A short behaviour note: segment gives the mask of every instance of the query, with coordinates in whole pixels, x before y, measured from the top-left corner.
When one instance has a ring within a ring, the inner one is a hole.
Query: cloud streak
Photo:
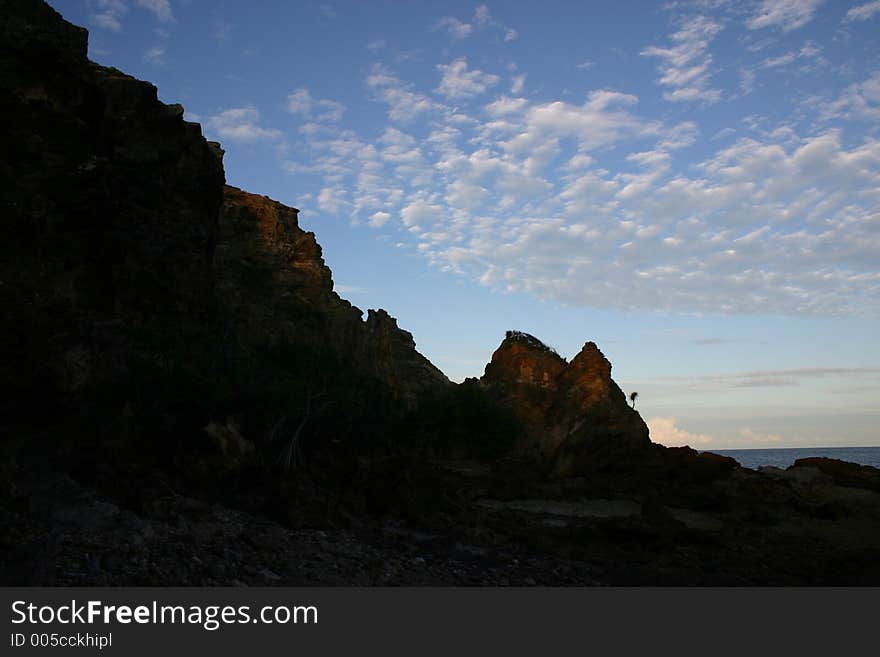
[[[848,10],[844,20],[845,22],[864,21],[871,19],[875,15],[880,13],[880,0],[874,0],[874,1],[853,7]]]
[[[220,138],[236,142],[252,142],[280,140],[283,136],[281,131],[260,125],[261,119],[259,111],[255,107],[247,106],[227,109],[205,118],[205,125]]]
[[[754,30],[766,28],[777,28],[785,33],[802,27],[812,20],[816,11],[824,0],[763,0],[757,12],[750,17],[746,24],[748,28]]]
[[[169,0],[137,0],[138,6],[154,14],[159,21],[168,23],[175,21],[171,5]]]
[[[479,31],[489,30],[499,34],[505,43],[513,41],[519,37],[517,30],[503,24],[492,16],[487,5],[484,4],[477,6],[471,19],[467,22],[451,16],[443,16],[435,25],[433,29],[446,32],[454,40],[462,40]]]
[[[655,380],[655,382],[685,384],[689,389],[715,392],[739,389],[793,387],[821,379],[842,379],[862,381],[880,379],[880,368],[876,367],[850,368],[838,367],[818,367],[814,368],[798,368],[774,370],[759,370],[743,372],[723,373],[686,377],[678,376],[662,377]]]
[[[687,21],[670,37],[674,45],[664,47],[650,46],[641,52],[642,56],[661,59],[659,84],[670,89],[664,93],[664,99],[673,102],[700,101],[707,103],[715,103],[721,99],[721,91],[710,86],[710,68],[712,64],[712,57],[709,53],[709,47],[712,40],[722,27],[719,23],[704,16],[698,16]]]

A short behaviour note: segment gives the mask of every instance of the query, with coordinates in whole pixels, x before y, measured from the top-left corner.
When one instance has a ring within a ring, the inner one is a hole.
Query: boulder
[[[840,486],[866,489],[880,492],[880,469],[869,466],[861,465],[836,459],[823,457],[809,457],[795,460],[797,461],[786,470],[793,477],[804,471],[817,471],[835,483]]]

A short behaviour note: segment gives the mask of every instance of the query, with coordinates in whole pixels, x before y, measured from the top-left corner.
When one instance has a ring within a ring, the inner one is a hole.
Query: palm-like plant
[[[632,392],[629,397],[632,403],[633,410],[635,406],[635,402],[638,397],[638,392]]]

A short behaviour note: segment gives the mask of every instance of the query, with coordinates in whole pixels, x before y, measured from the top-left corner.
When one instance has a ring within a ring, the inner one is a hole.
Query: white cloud
[[[405,84],[388,69],[380,64],[375,64],[366,80],[367,86],[375,92],[378,98],[389,105],[388,115],[391,120],[405,122],[413,120],[420,115],[441,109],[439,105],[425,95],[412,91],[410,85]]]
[[[796,62],[807,60],[812,60],[818,65],[826,65],[827,63],[823,57],[820,49],[808,41],[804,46],[797,50],[791,50],[781,55],[774,57],[768,57],[761,62],[760,67],[765,69],[786,67]]]
[[[513,76],[511,85],[510,92],[514,94],[520,94],[523,89],[526,77],[526,74],[521,74],[519,75]]]
[[[872,227],[878,218],[871,209],[880,199],[880,144],[870,142],[854,149],[845,149],[835,133],[801,140],[791,149],[747,139],[719,152],[703,164],[704,177],[689,178],[664,170],[669,155],[648,151],[633,155],[634,162],[653,167],[641,174],[612,174],[598,170],[588,171],[563,188],[530,186],[528,197],[546,196],[546,209],[539,218],[517,213],[498,217],[511,229],[488,233],[471,232],[462,250],[435,252],[435,262],[460,267],[462,262],[486,263],[472,274],[478,278],[491,267],[508,288],[565,303],[609,307],[742,313],[825,314],[873,314],[879,311],[880,274],[872,263],[880,241]],[[482,156],[461,172],[471,181],[477,170],[525,174],[512,163]],[[503,185],[499,177],[490,188],[503,197],[535,177]],[[551,220],[554,215],[568,218],[562,222]]]
[[[90,19],[95,26],[112,31],[117,32],[121,31],[122,27],[119,16],[106,12],[94,14]]]
[[[817,9],[825,0],[764,0],[756,13],[750,17],[746,24],[748,28],[752,30],[770,27],[777,27],[785,33],[804,26],[812,20]]]
[[[331,100],[313,98],[307,88],[300,87],[287,96],[287,108],[290,113],[299,115],[307,119],[317,121],[337,122],[342,118],[345,108],[342,104]]]
[[[442,74],[442,79],[436,91],[448,99],[456,99],[467,98],[481,94],[499,82],[500,78],[496,75],[485,73],[479,70],[468,70],[466,58],[462,57],[446,65],[441,64],[436,67]]]
[[[473,19],[476,24],[481,26],[485,26],[489,24],[491,20],[490,12],[487,5],[483,4],[478,6],[475,10]]]
[[[299,88],[289,95],[287,107],[289,112],[296,114],[310,115],[313,103],[310,93],[306,88]]]
[[[651,441],[668,447],[690,446],[700,448],[714,441],[711,437],[703,434],[691,433],[677,426],[675,417],[655,417],[647,420]]]
[[[251,142],[266,140],[279,140],[283,137],[280,131],[259,126],[260,118],[260,112],[255,107],[241,107],[224,110],[217,114],[207,117],[205,121],[208,128],[213,131],[222,139],[227,139],[232,141]]]
[[[448,205],[454,209],[463,209],[469,211],[476,211],[480,206],[490,195],[489,191],[480,185],[465,179],[460,179],[454,181],[447,186],[447,192],[445,199]]]
[[[318,207],[323,211],[333,214],[339,213],[340,211],[348,206],[345,190],[340,187],[325,187],[320,190],[317,199]]]
[[[148,49],[144,54],[144,60],[150,64],[159,65],[163,64],[165,62],[166,44],[160,43]]]
[[[512,98],[503,96],[485,106],[485,110],[490,116],[499,117],[514,113],[523,109],[528,104],[525,98]]]
[[[368,289],[358,286],[349,285],[341,284],[334,284],[334,291],[341,295],[346,294],[362,294],[368,292]]]
[[[141,7],[151,12],[162,22],[174,22],[175,20],[170,2],[169,0],[137,0],[137,4]]]
[[[391,219],[391,215],[387,212],[382,211],[378,211],[373,214],[370,218],[369,223],[372,227],[379,228],[383,226]]]
[[[739,84],[739,88],[742,95],[750,95],[754,90],[757,76],[754,70],[743,68],[739,70],[740,81]]]
[[[844,20],[845,22],[862,21],[872,18],[875,14],[880,13],[880,0],[875,0],[861,5],[855,6],[848,10]]]
[[[501,33],[504,42],[510,42],[519,37],[517,30],[507,26],[493,18],[487,5],[483,4],[476,7],[475,11],[470,23],[446,15],[437,22],[434,29],[445,31],[455,40],[459,40],[469,37],[475,30],[495,30]]]
[[[290,173],[315,175],[322,180],[322,210],[348,213],[353,222],[400,233],[396,238],[441,270],[454,272],[495,289],[521,293],[567,305],[677,312],[797,315],[880,315],[880,275],[875,254],[880,252],[880,142],[832,128],[808,133],[793,117],[775,126],[760,116],[747,115],[741,131],[723,130],[693,149],[702,131],[695,120],[673,122],[645,118],[635,95],[612,89],[593,89],[583,101],[541,100],[499,94],[480,103],[472,100],[492,91],[490,72],[474,71],[463,58],[441,67],[448,84],[445,95],[432,99],[379,64],[366,77],[373,99],[387,104],[389,121],[381,137],[367,140],[331,124],[316,125],[306,134],[303,155],[285,164]],[[836,119],[870,116],[880,97],[880,79],[869,78],[825,105]],[[744,387],[788,385],[788,375],[766,376],[727,382]],[[311,94],[294,93],[293,110],[309,110],[315,102]],[[689,33],[713,34],[716,28],[688,23]],[[683,49],[681,60],[667,56],[670,67],[694,61]],[[802,59],[817,59],[807,51]]]
[[[388,128],[378,141],[385,146],[380,151],[381,161],[390,167],[394,175],[400,180],[413,187],[419,187],[427,185],[431,182],[433,171],[425,159],[416,141],[413,137],[394,128]]]
[[[479,28],[488,29],[494,29],[499,31],[503,36],[503,41],[508,43],[519,37],[517,30],[507,26],[493,18],[490,13],[489,9],[485,4],[477,7],[474,14],[473,21]]]
[[[95,9],[90,17],[91,23],[98,27],[116,32],[122,31],[122,19],[128,10],[128,6],[124,0],[96,0],[94,4]]]
[[[101,28],[116,32],[122,31],[122,19],[128,13],[129,7],[127,0],[90,0],[89,4],[93,9],[90,18],[92,24]],[[170,23],[175,21],[172,9],[169,0],[136,0],[136,5],[154,14],[156,18],[162,22]],[[145,55],[145,60],[154,63],[160,61],[163,53],[158,52],[159,46],[148,51]]]
[[[436,29],[445,31],[456,40],[463,39],[470,35],[473,30],[473,26],[456,18],[447,16],[440,19],[436,25]]]
[[[658,83],[672,90],[664,93],[664,98],[672,102],[697,101],[708,103],[717,102],[721,97],[720,90],[710,87],[710,67],[713,60],[708,51],[710,42],[722,28],[720,24],[704,16],[698,16],[684,23],[679,30],[670,36],[675,45],[667,47],[650,46],[642,50],[641,56],[658,57],[661,61],[659,68],[661,75]]]
[[[444,215],[444,208],[440,205],[430,200],[423,194],[417,194],[401,211],[401,216],[404,224],[408,227],[420,228],[424,225],[434,224],[433,223],[442,219]]]
[[[575,105],[558,101],[531,106],[527,111],[525,129],[518,138],[505,145],[508,150],[516,151],[517,140],[527,145],[551,136],[575,139],[580,150],[590,150],[611,144],[625,137],[656,132],[656,124],[642,120],[624,108],[637,102],[637,97],[610,90],[591,91],[584,105]]]
[[[838,119],[871,121],[875,122],[880,120],[880,71],[876,71],[868,78],[862,82],[850,85],[833,101],[822,100],[819,106],[819,118],[824,121],[828,121]]]

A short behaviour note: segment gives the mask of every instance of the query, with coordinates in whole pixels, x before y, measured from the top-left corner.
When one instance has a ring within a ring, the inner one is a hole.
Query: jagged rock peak
[[[482,381],[488,385],[513,383],[544,388],[554,388],[556,379],[566,366],[566,361],[554,350],[532,335],[518,331],[507,331],[505,339],[493,354],[491,361],[486,367]]]
[[[411,333],[399,327],[396,317],[391,316],[385,309],[368,309],[365,324],[365,329],[368,334],[372,334],[384,332],[390,332],[396,334],[396,340],[408,344],[411,348],[415,348],[415,341]]]
[[[522,344],[539,351],[552,353],[558,355],[555,349],[547,345],[533,335],[517,330],[508,330],[502,343],[501,347],[510,342]]]
[[[572,360],[568,368],[579,371],[592,371],[603,376],[610,379],[612,366],[610,362],[594,342],[589,341],[584,344],[581,350]]]
[[[536,337],[517,331],[508,331],[505,338],[493,355],[480,382],[490,395],[512,412],[526,429],[516,448],[524,453],[535,452],[552,461],[552,470],[559,474],[585,471],[600,464],[609,453],[625,460],[640,459],[646,456],[650,446],[647,427],[636,412],[627,405],[625,396],[611,378],[611,364],[594,342],[586,342],[580,352],[569,363]]]
[[[397,320],[382,309],[375,310],[370,309],[364,326],[363,341],[366,363],[379,379],[385,381],[395,396],[411,409],[417,407],[421,400],[427,399],[451,384],[446,376],[427,359],[417,351],[415,342],[411,333],[398,327]]]
[[[376,324],[388,322],[397,328],[397,319],[389,314],[386,310],[379,308],[381,309],[368,309],[368,315],[367,322],[371,324],[376,323]]]

